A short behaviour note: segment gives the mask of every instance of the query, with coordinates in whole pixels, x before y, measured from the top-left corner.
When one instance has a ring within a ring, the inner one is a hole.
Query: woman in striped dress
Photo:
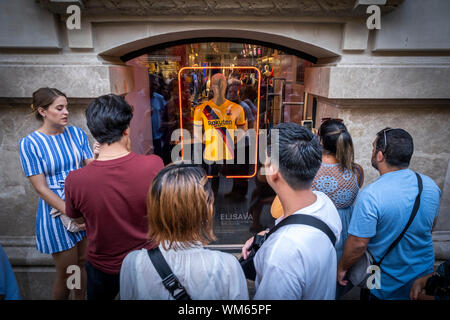
[[[64,189],[64,182],[69,172],[89,163],[93,160],[93,154],[89,146],[86,134],[80,128],[67,126],[68,118],[67,100],[65,94],[54,88],[42,88],[33,93],[33,102],[31,106],[38,120],[42,121],[42,127],[20,140],[20,160],[25,174],[38,194],[39,198],[36,221],[36,244],[39,251],[46,254],[52,254],[56,269],[57,276],[53,285],[52,294],[52,299],[67,299],[70,292],[66,283],[68,275],[67,268],[72,265],[78,265],[81,270],[81,289],[74,291],[74,299],[84,299],[86,278],[84,266],[87,241],[83,225],[80,226],[82,231],[72,233],[65,228],[60,217],[53,218],[49,213],[54,208],[65,214]]]

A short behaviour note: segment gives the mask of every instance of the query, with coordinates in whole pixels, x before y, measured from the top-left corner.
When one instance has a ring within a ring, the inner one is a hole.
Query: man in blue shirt
[[[361,191],[357,199],[353,212],[348,232],[349,237],[345,244],[344,251],[338,265],[338,282],[342,285],[346,285],[349,281],[345,279],[348,269],[356,263],[367,249],[373,256],[375,261],[379,261],[383,256],[390,246],[401,233],[409,220],[418,192],[418,185],[417,178],[414,172],[408,168],[413,152],[413,140],[410,134],[402,129],[394,129],[386,128],[378,133],[373,145],[372,158],[372,166],[380,172],[380,177]],[[380,266],[381,272],[380,288],[362,292],[368,300],[385,299],[394,300],[409,299],[409,294],[412,284],[416,278],[433,272],[434,255],[431,232],[438,214],[441,192],[432,179],[427,176],[420,174],[423,181],[423,189],[420,199],[420,207],[413,221],[400,241],[395,247],[385,258]]]

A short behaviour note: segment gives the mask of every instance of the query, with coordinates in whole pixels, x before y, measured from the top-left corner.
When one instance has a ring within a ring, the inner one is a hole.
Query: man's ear
[[[272,182],[276,183],[280,181],[281,177],[281,175],[279,171],[277,170],[275,170],[273,174],[270,177],[272,181]]]
[[[383,152],[379,150],[378,152],[377,150],[376,157],[377,162],[383,162],[385,159],[385,157],[383,153],[381,153]]]
[[[280,173],[278,167],[278,165],[274,162],[269,160],[266,165],[267,174],[266,172],[266,174],[271,181],[273,182],[277,182],[280,178]]]

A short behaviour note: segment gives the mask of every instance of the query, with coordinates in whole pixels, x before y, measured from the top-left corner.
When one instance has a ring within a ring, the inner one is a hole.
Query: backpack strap
[[[148,250],[148,255],[156,270],[162,279],[162,282],[165,287],[176,300],[192,300],[191,298],[172,271],[166,261],[158,246],[156,248]]]
[[[415,173],[417,178],[419,191],[414,204],[413,209],[408,222],[407,223],[405,227],[401,233],[391,245],[381,259],[377,262],[375,264],[379,266],[385,258],[400,241],[408,229],[415,217],[417,213],[420,206],[420,199],[423,188],[423,185],[422,180],[419,174]]]
[[[331,242],[334,247],[336,241],[336,237],[333,231],[329,228],[327,224],[321,220],[315,217],[310,215],[300,214],[293,214],[284,219],[280,222],[273,228],[269,232],[266,237],[266,238],[276,231],[280,228],[287,225],[294,224],[299,224],[308,225],[320,230],[327,235]]]

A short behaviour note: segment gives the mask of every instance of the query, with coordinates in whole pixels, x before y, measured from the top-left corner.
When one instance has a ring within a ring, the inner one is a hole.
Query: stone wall
[[[342,108],[338,114],[345,122],[352,136],[355,147],[355,161],[361,164],[365,171],[365,184],[371,183],[378,177],[378,173],[371,165],[372,142],[374,141],[377,132],[387,127],[404,129],[410,133],[414,142],[414,153],[410,165],[411,169],[430,176],[436,183],[442,192],[450,155],[450,125],[450,108],[427,106],[404,107],[400,106],[395,107],[373,106],[363,107]]]

